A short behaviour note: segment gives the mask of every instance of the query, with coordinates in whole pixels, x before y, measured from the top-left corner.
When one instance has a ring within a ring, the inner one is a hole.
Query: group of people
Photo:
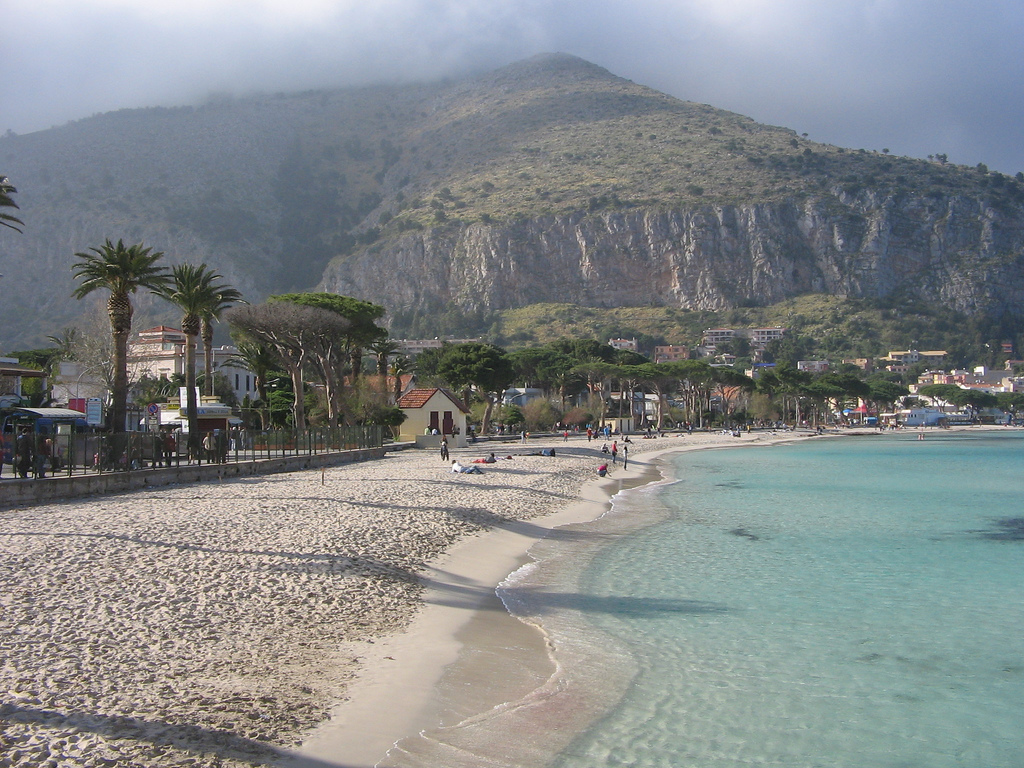
[[[47,470],[59,469],[59,456],[55,455],[52,437],[41,435],[34,435],[28,427],[21,429],[15,439],[11,461],[16,477],[26,479],[32,476],[36,478],[45,478]],[[2,456],[0,456],[0,472],[2,472]]]
[[[610,448],[607,443],[602,444],[602,453],[611,455],[613,465],[617,464],[620,447],[618,441],[612,441]],[[625,468],[628,464],[628,456],[630,440],[627,435],[622,441],[621,450],[623,458],[623,467]]]
[[[451,472],[465,474],[482,474],[481,468],[476,465],[485,464],[493,464],[500,460],[513,459],[511,455],[497,457],[493,451],[486,457],[472,460],[471,465],[464,465],[454,458],[451,463]],[[443,450],[442,454],[443,458],[448,459],[447,451]]]
[[[479,464],[490,464],[495,463],[500,459],[513,459],[511,455],[497,458],[493,451],[486,458],[474,459],[470,464],[463,464],[457,459],[451,459],[447,436],[442,436],[440,444],[440,456],[443,461],[451,461],[451,472],[457,474],[483,474]],[[622,437],[621,446],[618,440],[612,441],[610,447],[607,442],[603,443],[601,450],[603,454],[610,454],[612,464],[616,466],[621,452],[624,470],[628,465],[629,449],[631,441],[628,435]],[[609,475],[608,463],[602,463],[598,468],[597,473],[601,478]],[[530,455],[555,456],[555,449],[547,448]],[[596,433],[588,428],[588,441],[598,434],[605,434],[604,432]],[[568,437],[567,432],[562,435],[565,441]]]

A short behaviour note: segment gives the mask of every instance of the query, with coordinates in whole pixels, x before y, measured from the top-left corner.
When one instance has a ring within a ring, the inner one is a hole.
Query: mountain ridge
[[[1024,304],[1024,185],[1016,178],[946,164],[834,147],[714,107],[675,99],[567,54],[547,54],[457,81],[214,99],[201,106],[120,110],[33,134],[0,138],[0,165],[16,186],[26,233],[0,240],[0,267],[8,297],[0,308],[5,347],[33,343],[80,319],[90,306],[69,301],[73,255],[109,238],[144,242],[176,260],[206,261],[251,299],[318,286],[381,303],[395,313],[430,313],[453,302],[467,312],[501,310],[525,301],[571,299],[604,307],[621,301],[658,302],[684,309],[717,309],[770,302],[814,291],[869,298],[905,293],[1020,325]],[[139,323],[174,320],[171,309],[140,295]]]

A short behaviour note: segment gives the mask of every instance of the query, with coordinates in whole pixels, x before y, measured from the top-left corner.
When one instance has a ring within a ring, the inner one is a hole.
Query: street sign
[[[147,411],[150,416],[154,416],[159,414],[159,405],[156,403],[150,403],[147,407]]]
[[[90,426],[99,426],[103,424],[103,403],[101,398],[89,398],[86,402],[86,423]]]

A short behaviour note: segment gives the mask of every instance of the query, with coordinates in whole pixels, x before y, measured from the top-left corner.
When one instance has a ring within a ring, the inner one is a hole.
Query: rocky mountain
[[[169,261],[206,261],[254,301],[272,293],[317,288],[375,301],[389,308],[399,326],[416,316],[452,309],[475,314],[541,302],[565,302],[597,307],[661,305],[700,310],[766,305],[807,293],[890,300],[905,296],[1024,327],[1024,184],[1020,178],[947,164],[941,155],[926,161],[831,146],[715,108],[674,99],[571,56],[549,54],[457,82],[217,99],[198,107],[128,110],[96,116],[35,134],[0,137],[0,169],[16,187],[25,233],[0,233],[0,347],[27,347],[94,312],[98,303],[71,301],[73,254],[118,237],[165,251]],[[172,309],[140,295],[138,324],[175,319]]]

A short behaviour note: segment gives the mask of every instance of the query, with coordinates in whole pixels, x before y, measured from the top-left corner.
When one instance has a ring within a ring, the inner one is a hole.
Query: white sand
[[[329,469],[154,490],[0,512],[0,766],[235,766],[271,764],[306,742],[307,765],[371,765],[393,741],[432,717],[430,689],[459,649],[454,633],[493,597],[493,587],[521,562],[522,553],[552,525],[599,515],[604,496],[589,488],[590,505],[578,505],[580,489],[601,462],[599,442],[578,438],[521,444],[483,444],[455,455],[464,459],[556,447],[557,457],[521,456],[484,467],[484,475],[454,476],[433,452],[403,451],[375,461]],[[692,435],[633,441],[630,461],[649,451],[774,439],[758,433],[752,436]],[[605,486],[613,490],[624,473],[616,467]],[[430,610],[420,611],[425,587],[431,589]]]

